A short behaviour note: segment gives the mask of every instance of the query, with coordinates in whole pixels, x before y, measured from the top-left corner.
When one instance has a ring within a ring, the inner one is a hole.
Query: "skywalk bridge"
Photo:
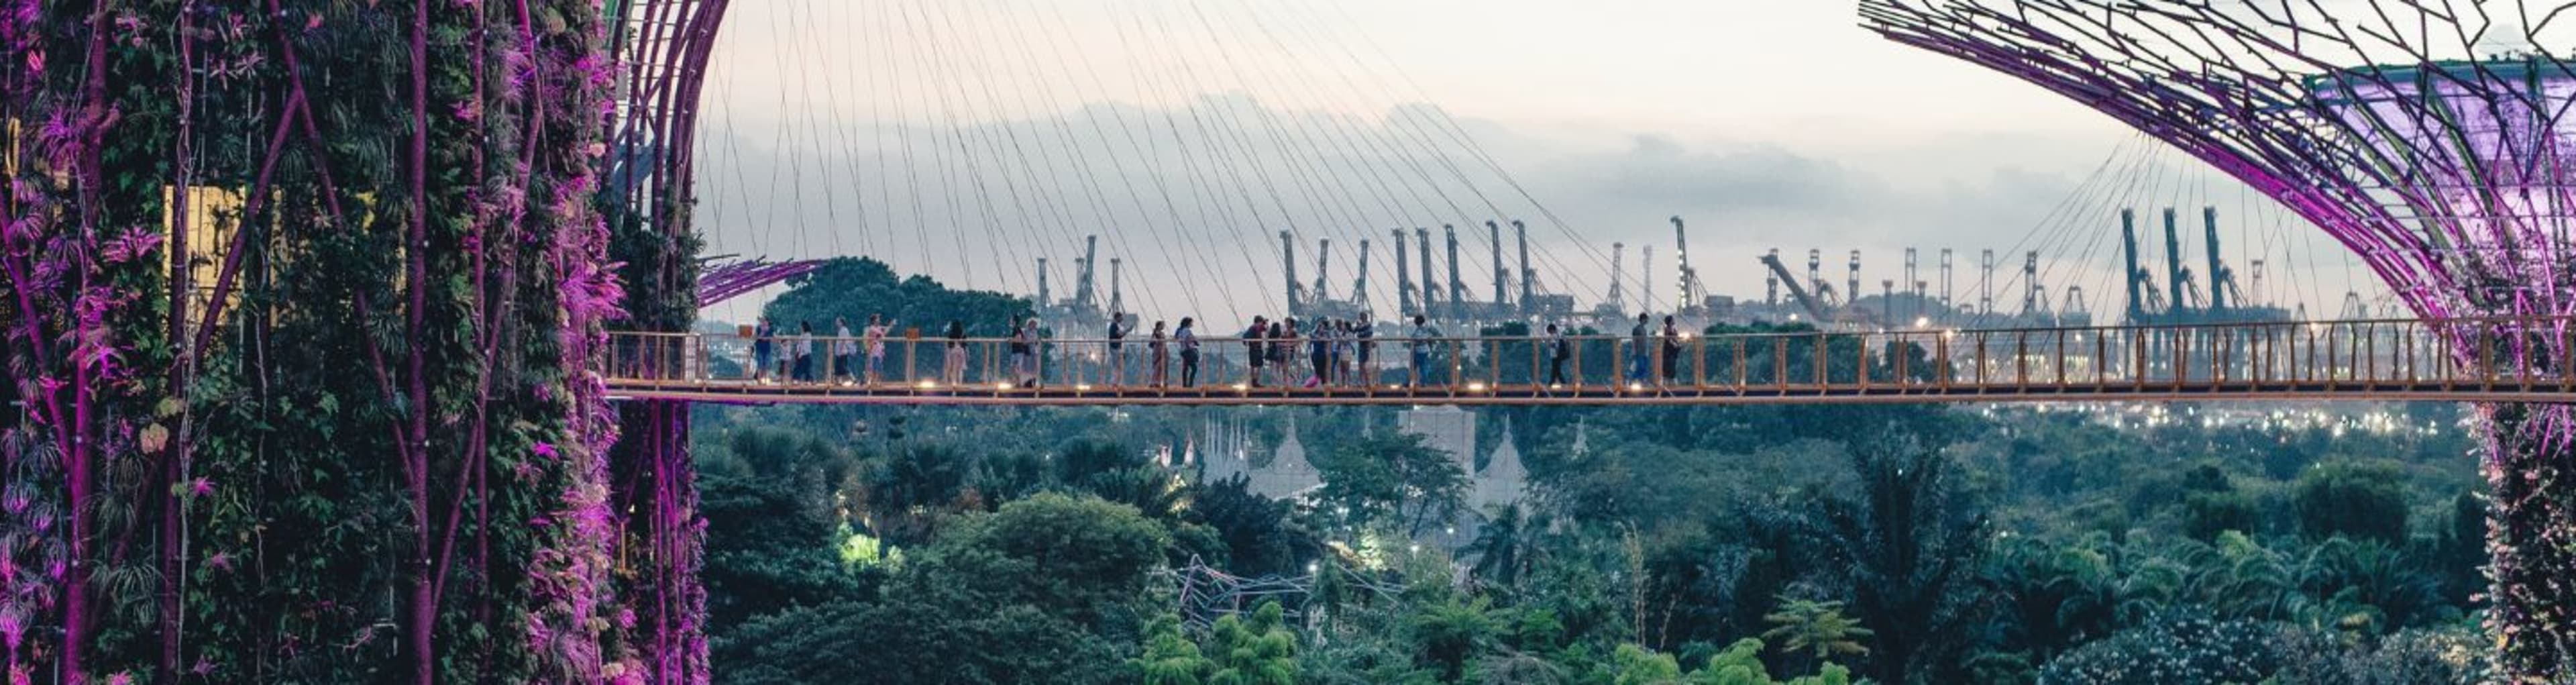
[[[1312,340],[1297,338],[1284,375],[1274,362],[1254,376],[1242,338],[1201,337],[1197,382],[1185,385],[1180,345],[1170,341],[1159,359],[1150,340],[1047,339],[1021,368],[1004,339],[947,340],[907,330],[888,336],[875,374],[868,373],[864,339],[778,335],[770,369],[756,369],[753,340],[741,335],[614,333],[608,385],[615,398],[731,403],[962,405],[1611,405],[2224,400],[2408,400],[2576,402],[2576,383],[2559,356],[2576,345],[2576,318],[2536,319],[2373,320],[1972,330],[1918,329],[1659,335],[1647,340],[1642,379],[1635,372],[1640,352],[1628,336],[1568,335],[1562,345],[1542,336],[1374,337],[1366,365],[1353,344],[1348,361],[1327,360],[1327,380],[1313,381]],[[815,351],[800,373],[790,351],[801,343]],[[1418,344],[1426,363],[1417,370],[1412,351]],[[856,350],[845,365],[832,349]]]

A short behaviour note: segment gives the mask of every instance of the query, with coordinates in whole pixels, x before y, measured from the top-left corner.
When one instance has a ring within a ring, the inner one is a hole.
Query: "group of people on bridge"
[[[1255,317],[1228,342],[1241,345],[1242,388],[1316,389],[1368,387],[1382,382],[1392,366],[1379,353],[1380,342],[1399,344],[1406,354],[1403,377],[1389,383],[1406,388],[1457,381],[1459,354],[1493,343],[1512,342],[1538,345],[1533,361],[1545,364],[1547,388],[1580,382],[1567,368],[1579,354],[1573,324],[1546,323],[1543,336],[1447,336],[1424,315],[1412,315],[1395,336],[1381,336],[1374,315],[1355,317]],[[1049,338],[1036,317],[1013,316],[1004,338],[969,338],[966,322],[951,319],[929,336],[941,364],[937,384],[955,387],[967,383],[970,367],[982,357],[982,381],[1035,390],[1049,383],[1046,360],[1051,356],[1099,373],[1081,380],[1118,388],[1198,388],[1208,359],[1197,319],[1183,316],[1175,327],[1159,319],[1139,336],[1139,316],[1112,312],[1103,339]],[[899,321],[874,313],[855,331],[846,317],[835,317],[827,334],[819,336],[812,321],[801,321],[790,331],[764,315],[750,331],[746,379],[759,384],[932,385],[913,372],[913,348],[924,340],[920,330],[905,332],[903,374],[891,374],[887,356]],[[1664,384],[1676,381],[1687,334],[1672,316],[1638,315],[1626,338],[1625,382]]]

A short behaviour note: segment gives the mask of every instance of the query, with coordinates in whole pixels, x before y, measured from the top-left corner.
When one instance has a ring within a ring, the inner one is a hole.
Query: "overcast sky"
[[[1593,303],[1607,290],[1610,243],[1625,242],[1632,294],[1640,245],[1654,244],[1658,293],[1673,290],[1671,215],[1689,220],[1694,264],[1715,292],[1760,298],[1763,278],[1753,257],[1775,247],[1802,271],[1807,249],[1824,249],[1827,281],[1841,282],[1847,251],[1863,250],[1865,291],[1899,275],[1902,248],[1921,247],[1922,278],[1937,295],[1936,251],[1957,249],[1959,297],[1974,299],[1978,250],[1995,249],[2012,272],[2024,250],[2042,250],[2051,286],[2084,285],[2097,308],[2114,307],[2117,206],[2220,205],[2230,261],[2269,257],[2274,300],[2300,296],[2330,312],[2356,276],[2317,234],[2229,181],[2074,103],[1980,68],[1888,43],[1859,27],[1851,0],[886,0],[763,0],[730,7],[705,96],[698,219],[715,252],[805,257],[864,253],[959,286],[1032,292],[1036,256],[1049,256],[1056,293],[1069,293],[1077,236],[1102,234],[1104,258],[1125,258],[1129,307],[1155,318],[1197,314],[1222,321],[1278,308],[1280,229],[1297,233],[1301,278],[1311,280],[1316,240],[1333,240],[1333,295],[1347,295],[1356,239],[1373,238],[1372,290],[1382,315],[1394,310],[1388,228],[1460,224],[1464,280],[1480,300],[1492,289],[1483,219],[1528,220],[1540,285]],[[2200,230],[2186,219],[2187,255],[2199,258]],[[745,304],[710,311],[711,318],[743,318]]]

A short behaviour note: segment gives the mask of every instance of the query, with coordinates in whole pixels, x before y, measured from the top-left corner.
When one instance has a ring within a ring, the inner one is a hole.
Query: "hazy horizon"
[[[2082,285],[2097,312],[2116,307],[2117,207],[2185,207],[2186,257],[2202,254],[2195,207],[2219,206],[2229,262],[2270,261],[2269,300],[2303,299],[2331,313],[2346,288],[2378,292],[2320,233],[2234,182],[2082,106],[2000,74],[1885,41],[1858,26],[1853,3],[1623,1],[1609,11],[1538,2],[1212,3],[992,0],[966,3],[750,3],[732,8],[719,41],[700,130],[700,222],[712,253],[804,258],[862,254],[963,287],[1033,293],[1035,258],[1048,256],[1057,294],[1069,294],[1080,235],[1101,233],[1103,258],[1124,258],[1129,301],[1155,314],[1244,314],[1278,309],[1280,229],[1298,234],[1300,279],[1312,282],[1316,239],[1332,240],[1334,295],[1347,295],[1357,239],[1375,239],[1371,288],[1382,314],[1395,309],[1387,229],[1458,223],[1469,292],[1491,296],[1484,219],[1527,220],[1541,286],[1591,305],[1607,291],[1610,243],[1626,242],[1627,289],[1635,297],[1640,245],[1655,245],[1657,297],[1669,300],[1676,275],[1669,215],[1689,221],[1693,264],[1713,293],[1760,299],[1763,275],[1753,257],[1775,247],[1799,269],[1809,248],[1824,250],[1826,281],[1841,282],[1848,250],[1864,250],[1864,291],[1900,274],[1902,249],[1920,247],[1920,277],[1939,293],[1937,251],[1955,249],[1959,299],[1974,301],[1978,251],[1997,250],[1999,281],[2012,281],[2024,250],[2041,249],[2051,290]],[[709,311],[710,318],[745,318],[758,296]],[[1996,283],[1998,310],[2018,307],[2014,287]],[[1474,148],[1447,139],[1451,117]],[[1261,162],[1216,163],[1229,150]],[[2141,241],[2161,260],[2160,235]]]

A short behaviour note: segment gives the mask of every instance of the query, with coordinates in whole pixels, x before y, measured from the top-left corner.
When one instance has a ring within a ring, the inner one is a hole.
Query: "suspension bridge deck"
[[[2576,402],[2576,379],[2557,362],[2576,340],[2576,321],[2558,319],[2398,320],[1984,330],[1906,330],[1649,335],[1640,360],[1638,340],[1625,336],[1384,338],[1325,344],[1320,379],[1313,339],[1294,339],[1293,354],[1270,356],[1278,341],[1260,341],[1266,358],[1258,368],[1250,363],[1251,340],[1201,337],[1197,382],[1184,385],[1185,361],[1177,342],[1166,341],[1159,356],[1150,340],[1045,339],[1022,357],[1008,339],[928,339],[906,332],[881,339],[784,336],[772,338],[766,366],[755,339],[736,335],[615,333],[607,385],[617,398],[726,403],[1096,406],[1121,405],[1716,405],[1937,402],[2073,402],[2211,400],[2415,400]]]

